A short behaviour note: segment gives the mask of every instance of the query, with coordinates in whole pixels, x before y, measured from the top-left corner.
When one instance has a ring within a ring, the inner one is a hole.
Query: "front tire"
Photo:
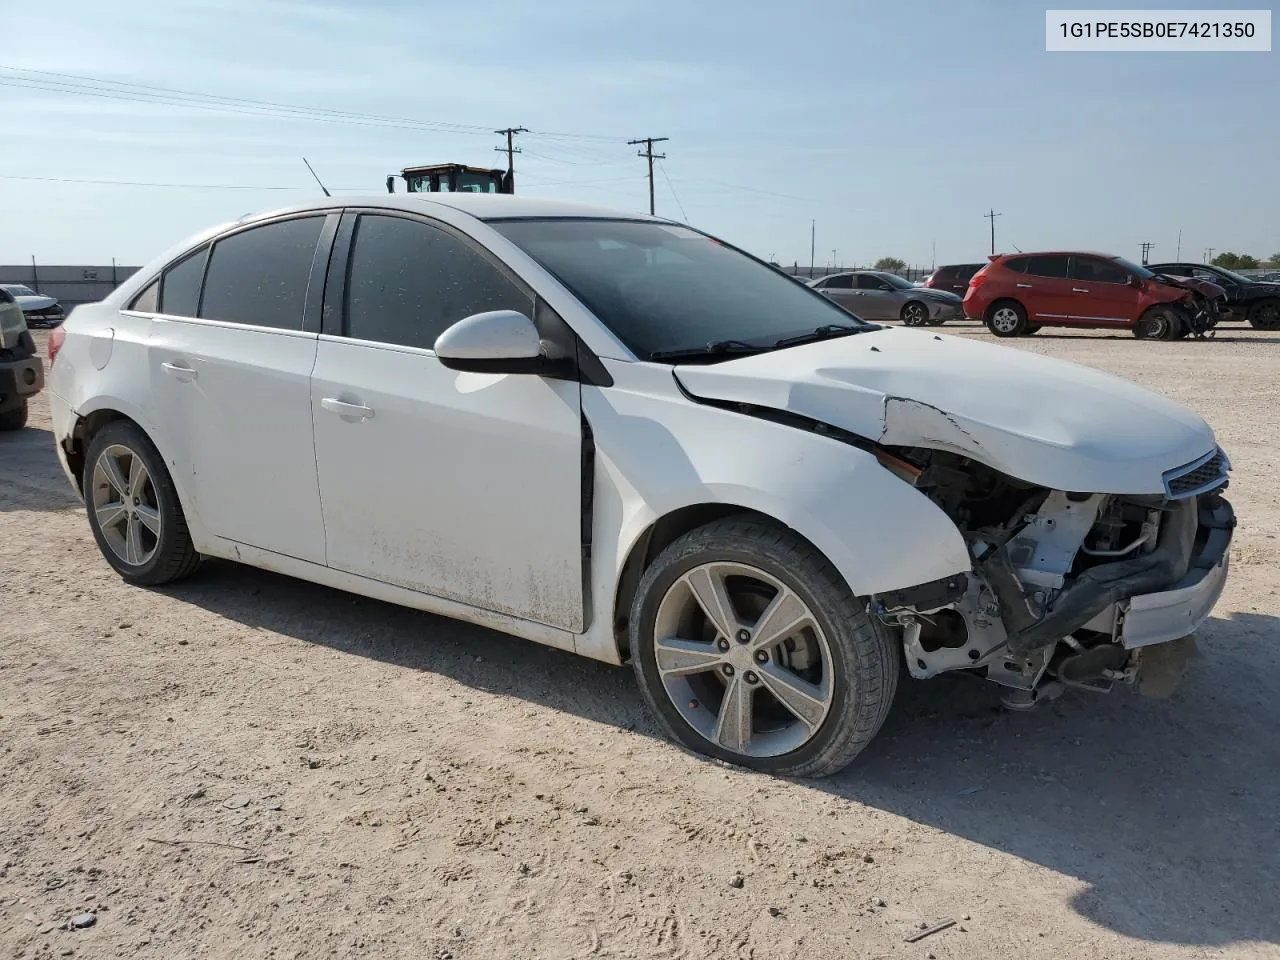
[[[0,431],[15,431],[23,428],[28,421],[29,410],[27,400],[23,399],[19,406],[6,411],[0,414]]]
[[[1274,330],[1280,330],[1280,299],[1267,299],[1254,304],[1250,309],[1248,316],[1249,324],[1256,329],[1269,331]]]
[[[1166,341],[1177,339],[1181,330],[1185,329],[1186,323],[1177,308],[1167,305],[1159,305],[1150,308],[1143,314],[1134,328],[1134,336],[1139,339]]]
[[[1022,305],[1013,300],[996,301],[988,310],[985,319],[988,328],[996,337],[1014,337],[1024,335],[1028,328],[1028,322],[1026,312]]]
[[[194,572],[202,559],[193,545],[175,487],[159,453],[144,432],[130,421],[118,420],[108,424],[92,437],[86,456],[82,484],[91,530],[107,562],[130,584],[153,586],[177,580]]]
[[[930,320],[928,307],[920,301],[912,300],[902,306],[900,313],[900,319],[905,326],[916,327],[928,325]]]
[[[642,577],[630,614],[629,629],[633,666],[645,700],[670,737],[690,749],[730,763],[781,776],[819,777],[839,772],[869,743],[884,721],[897,686],[900,656],[889,630],[869,616],[834,567],[813,546],[788,529],[746,516],[713,522],[679,538],[657,557]]]

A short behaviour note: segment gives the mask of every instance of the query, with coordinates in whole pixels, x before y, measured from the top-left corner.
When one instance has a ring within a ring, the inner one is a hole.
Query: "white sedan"
[[[1185,409],[1116,377],[1009,348],[868,323],[728,244],[671,221],[511,196],[418,195],[320,201],[214,228],[166,252],[100,303],[80,307],[52,338],[51,401],[58,454],[84,503],[103,557],[129,582],[154,586],[195,572],[203,556],[221,557],[465,620],[612,663],[631,662],[646,700],[674,739],[717,758],[782,775],[824,775],[844,767],[880,729],[904,666],[917,678],[963,669],[1001,684],[1011,706],[1027,707],[1068,687],[1103,688],[1176,668],[1222,589],[1234,516],[1222,493],[1230,466],[1206,423]]]

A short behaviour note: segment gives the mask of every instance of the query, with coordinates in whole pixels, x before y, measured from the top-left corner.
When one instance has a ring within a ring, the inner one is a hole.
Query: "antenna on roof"
[[[301,157],[307,168],[320,187],[326,197],[331,197],[330,193],[313,169],[305,157]]]
[[[1010,244],[1014,248],[1016,252],[1020,254],[1023,253],[1017,246],[1016,244]]]

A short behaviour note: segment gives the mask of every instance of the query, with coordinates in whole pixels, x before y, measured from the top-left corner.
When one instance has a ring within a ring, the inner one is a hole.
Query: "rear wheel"
[[[1014,337],[1024,334],[1028,328],[1027,316],[1024,308],[1015,301],[1006,300],[997,302],[988,309],[985,321],[990,331],[997,337]]]
[[[13,431],[23,428],[28,420],[28,405],[27,400],[23,399],[19,406],[0,413],[0,431]]]
[[[176,490],[157,450],[139,427],[129,421],[119,420],[110,423],[92,437],[86,457],[82,484],[91,530],[107,562],[128,582],[141,585],[158,585],[190,575],[199,564],[201,557],[194,549]]]
[[[919,301],[910,301],[901,308],[900,315],[901,322],[907,326],[923,326],[929,324],[929,312],[927,307]]]
[[[1028,325],[1025,329],[1024,333],[1027,335],[1033,335],[1042,329],[1042,326],[1038,325]]]
[[[1248,316],[1249,323],[1256,329],[1265,330],[1280,330],[1280,299],[1267,299],[1254,304],[1250,309]]]
[[[897,686],[900,656],[890,633],[868,614],[830,563],[811,545],[787,529],[750,518],[730,518],[701,527],[676,540],[646,570],[630,613],[629,630],[634,670],[647,703],[671,737],[692,750],[753,769],[784,776],[825,776],[841,770],[865,747],[882,725]]]
[[[1134,336],[1141,339],[1166,341],[1176,339],[1180,331],[1186,328],[1185,322],[1177,308],[1171,305],[1158,305],[1148,309],[1142,316],[1134,328]]]

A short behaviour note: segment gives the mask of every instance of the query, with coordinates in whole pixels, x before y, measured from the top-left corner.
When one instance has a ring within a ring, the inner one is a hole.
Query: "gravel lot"
[[[1215,342],[1147,343],[1124,337],[1045,332],[1017,346],[1114,371],[1187,403],[1211,420],[1235,464],[1231,496],[1240,519],[1227,592],[1200,637],[1202,660],[1172,700],[1071,694],[1031,715],[1000,711],[995,688],[957,678],[905,683],[885,731],[854,767],[831,781],[788,782],[724,768],[668,745],[645,715],[629,673],[470,627],[219,561],[181,585],[154,591],[125,587],[97,554],[82,511],[57,468],[43,397],[28,429],[0,440],[0,957],[289,958],[295,957],[532,958],[965,958],[1280,957],[1280,413],[1280,337],[1231,325]],[[911,945],[903,938],[947,917],[957,925]],[[89,911],[97,922],[73,932],[68,919]],[[986,337],[976,324],[951,325],[947,331]]]

